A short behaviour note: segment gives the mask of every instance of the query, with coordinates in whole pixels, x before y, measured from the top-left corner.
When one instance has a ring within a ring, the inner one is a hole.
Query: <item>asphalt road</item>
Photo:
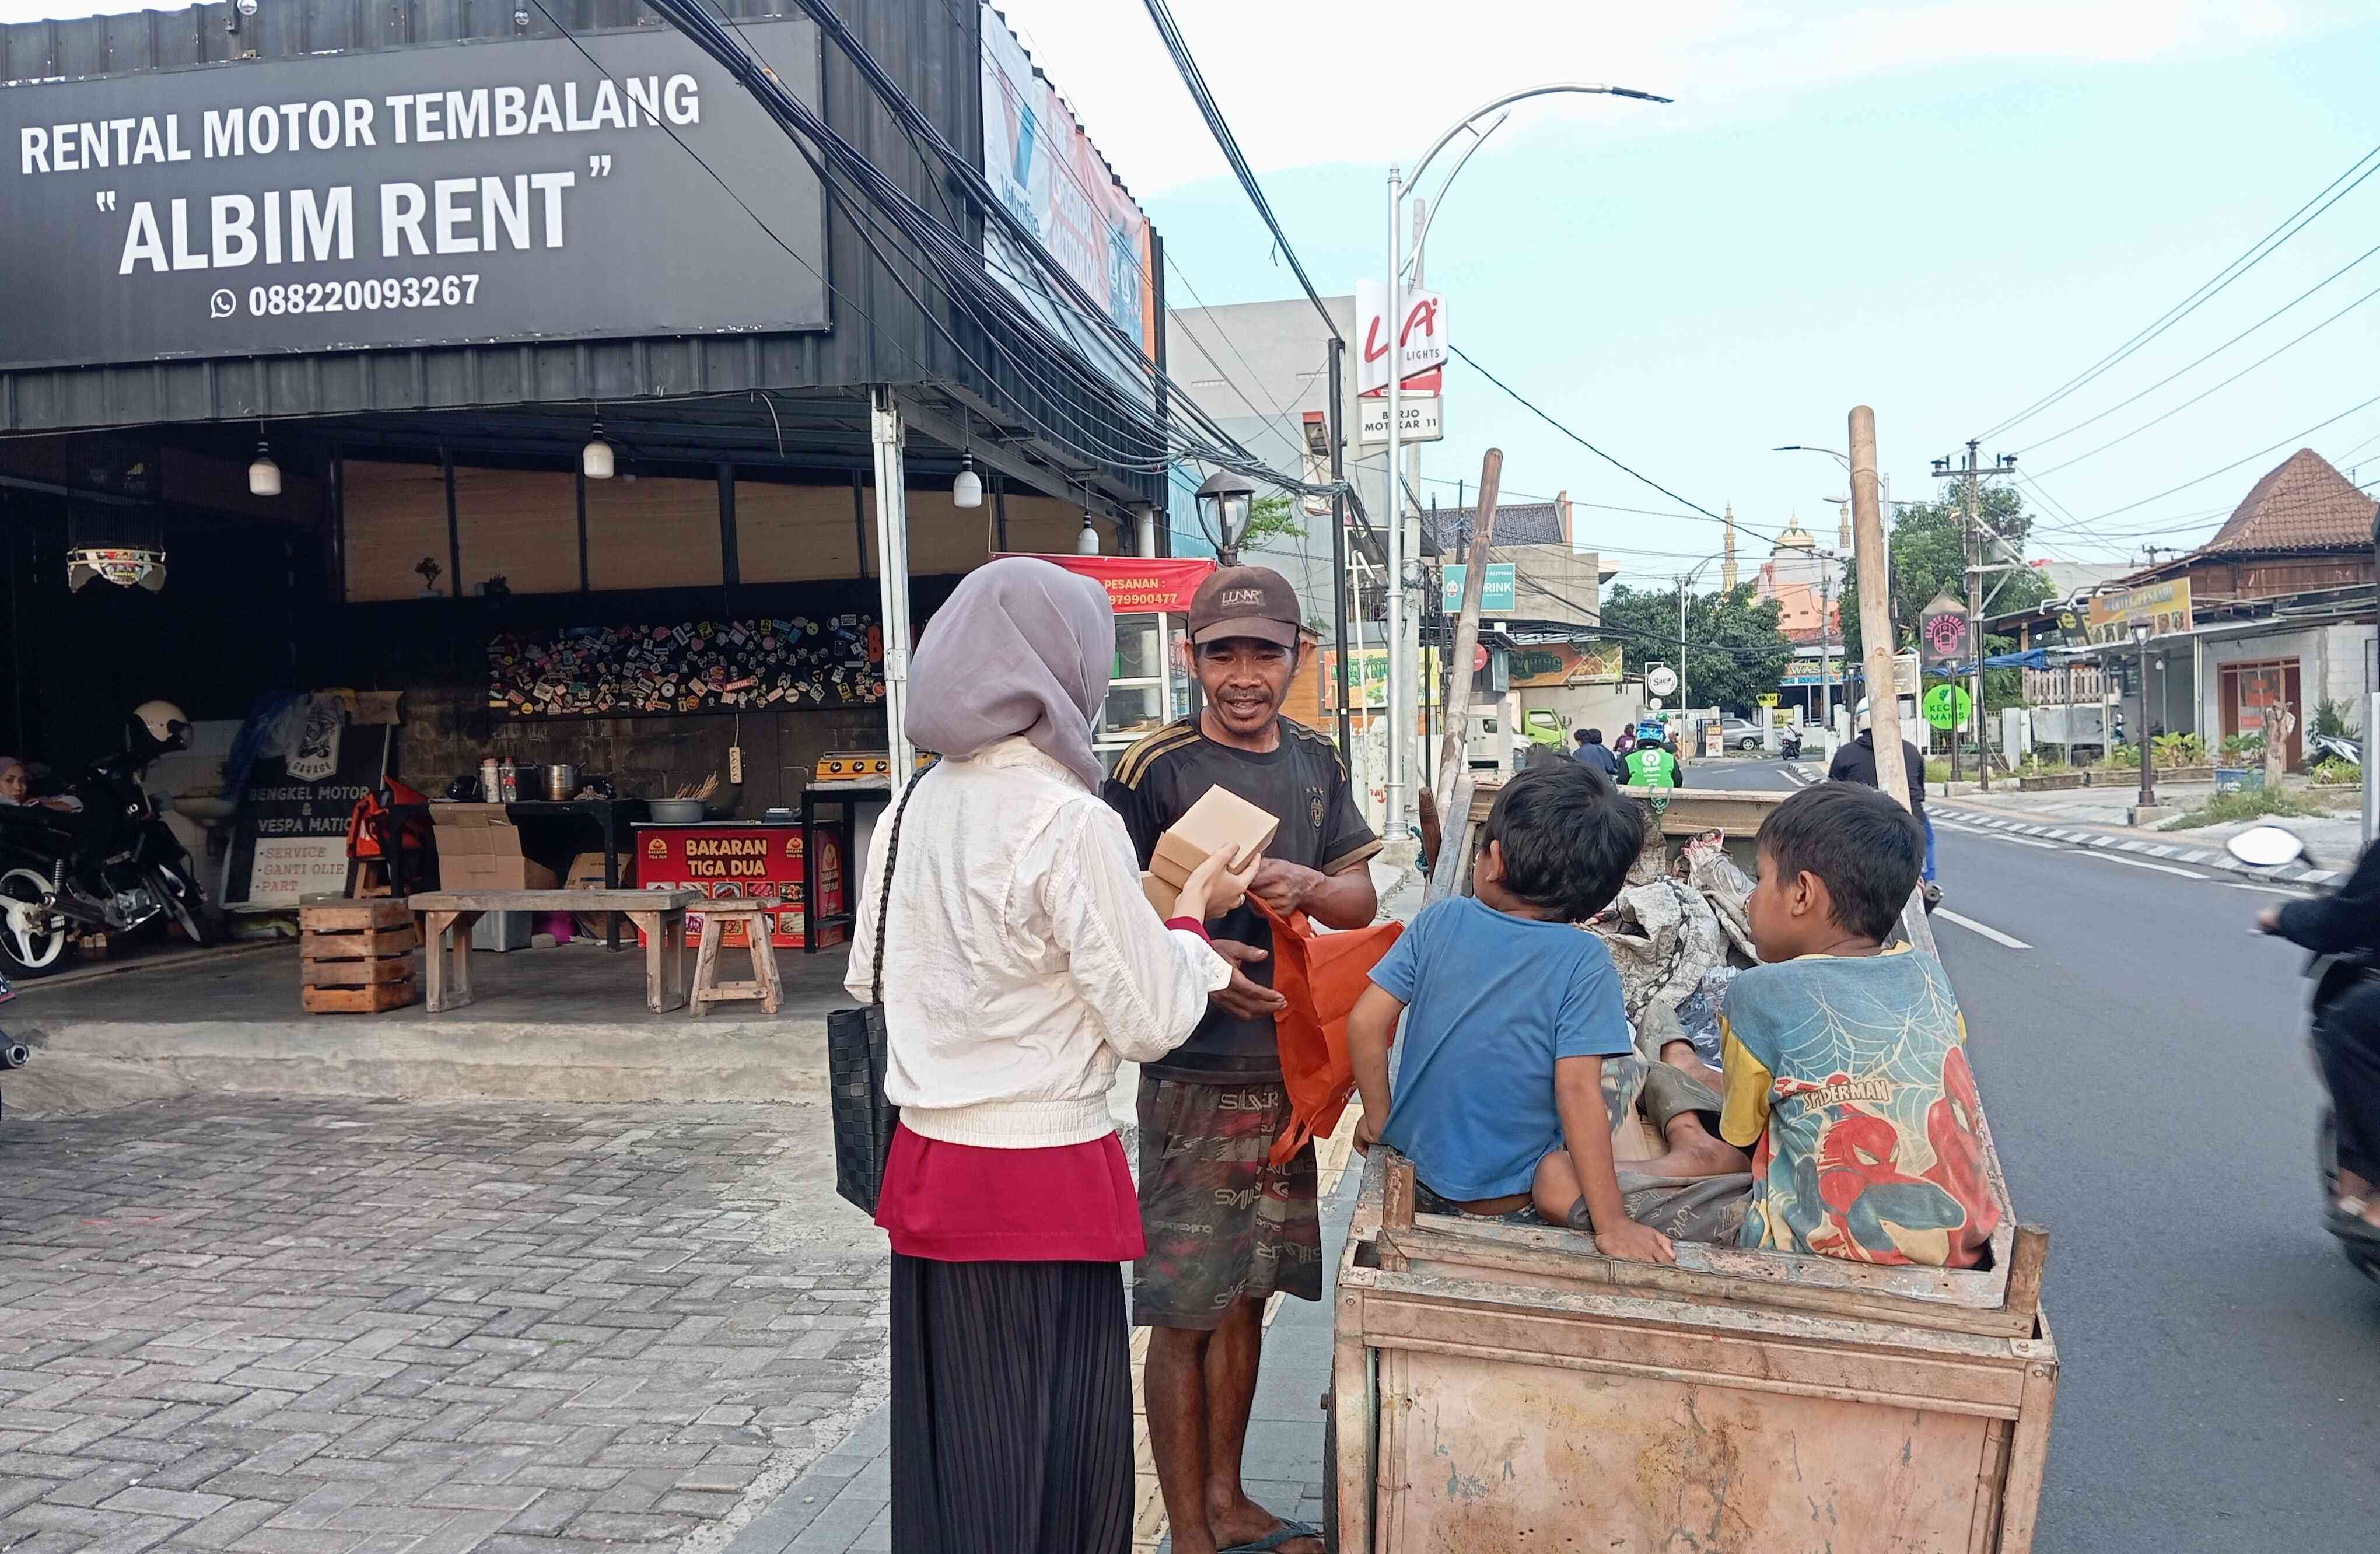
[[[2018,1211],[2053,1232],[2044,1298],[2063,1364],[2039,1539],[2040,1554],[2100,1554],[2112,1550],[2340,1550],[2380,1547],[2380,1288],[2350,1269],[2321,1228],[2311,1138],[2320,1094],[2303,1053],[2304,985],[2294,950],[2247,932],[2255,909],[2286,895],[2007,838],[1937,828],[1944,908],[2026,945],[2017,950],[1937,915],[1937,939],[1967,1017],[1979,1079]],[[1781,762],[1697,761],[1688,777],[1697,786],[1791,788]]]

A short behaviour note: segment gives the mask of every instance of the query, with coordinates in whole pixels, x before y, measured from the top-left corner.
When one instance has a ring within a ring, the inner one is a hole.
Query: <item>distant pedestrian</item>
[[[1633,723],[1623,727],[1609,747],[1616,759],[1622,760],[1637,747],[1638,738]]]
[[[1592,767],[1617,782],[1620,776],[1620,760],[1618,755],[1603,743],[1603,731],[1598,728],[1588,728],[1575,734],[1576,746],[1575,758],[1582,763]]]
[[[1839,747],[1828,767],[1828,780],[1880,787],[1869,701],[1864,698],[1857,704],[1856,718],[1860,728],[1855,739]],[[1935,834],[1925,809],[1926,784],[1925,758],[1913,742],[1903,739],[1903,758],[1912,811],[1920,824],[1925,844],[1921,878],[1929,907],[1940,900],[1941,892],[1937,882]]]

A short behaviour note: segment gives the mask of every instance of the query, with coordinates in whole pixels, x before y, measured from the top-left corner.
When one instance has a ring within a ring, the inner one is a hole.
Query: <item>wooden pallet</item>
[[[413,1004],[419,997],[414,953],[420,941],[412,915],[402,900],[382,898],[357,900],[331,898],[300,904],[301,1002],[308,1014],[372,1014]]]

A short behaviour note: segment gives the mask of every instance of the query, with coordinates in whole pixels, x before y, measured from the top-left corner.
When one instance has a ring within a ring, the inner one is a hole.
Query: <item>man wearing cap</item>
[[[1269,1165],[1269,1147],[1291,1116],[1276,1045],[1268,924],[1251,904],[1208,924],[1216,950],[1237,964],[1231,986],[1212,995],[1207,1017],[1180,1049],[1141,1071],[1138,1098],[1139,1195],[1148,1250],[1135,1271],[1134,1321],[1152,1329],[1144,1378],[1152,1448],[1178,1554],[1257,1546],[1296,1554],[1321,1554],[1318,1536],[1253,1502],[1241,1483],[1241,1459],[1258,1370],[1264,1303],[1276,1291],[1318,1301],[1322,1262],[1312,1145],[1281,1169]],[[1336,750],[1326,736],[1279,714],[1299,661],[1301,613],[1293,589],[1277,572],[1256,566],[1220,569],[1198,588],[1188,613],[1190,664],[1204,695],[1201,711],[1143,738],[1121,758],[1104,795],[1123,819],[1146,869],[1160,836],[1213,785],[1224,786],[1280,821],[1248,892],[1284,916],[1296,910],[1330,928],[1361,928],[1374,920],[1378,902],[1366,863],[1381,844],[1363,818]]]

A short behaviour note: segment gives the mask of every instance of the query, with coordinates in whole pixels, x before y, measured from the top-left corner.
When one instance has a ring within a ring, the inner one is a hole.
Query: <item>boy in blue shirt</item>
[[[1606,1068],[1638,1063],[1617,974],[1601,939],[1575,926],[1611,903],[1642,848],[1644,808],[1591,767],[1567,761],[1524,771],[1505,783],[1486,822],[1470,898],[1449,898],[1427,906],[1373,973],[1347,1024],[1353,1072],[1365,1106],[1357,1143],[1383,1141],[1415,1162],[1422,1210],[1593,1229],[1602,1252],[1633,1260],[1674,1262],[1670,1238],[1628,1216],[1613,1162]],[[1730,1163],[1690,1109],[1654,1117],[1671,1145],[1660,1162],[1670,1175],[1712,1176]],[[1400,1016],[1405,1016],[1406,1050],[1392,1102],[1387,1053]],[[1712,1161],[1681,1156],[1682,1143],[1715,1152]],[[1688,1086],[1644,1087],[1673,1093]]]

